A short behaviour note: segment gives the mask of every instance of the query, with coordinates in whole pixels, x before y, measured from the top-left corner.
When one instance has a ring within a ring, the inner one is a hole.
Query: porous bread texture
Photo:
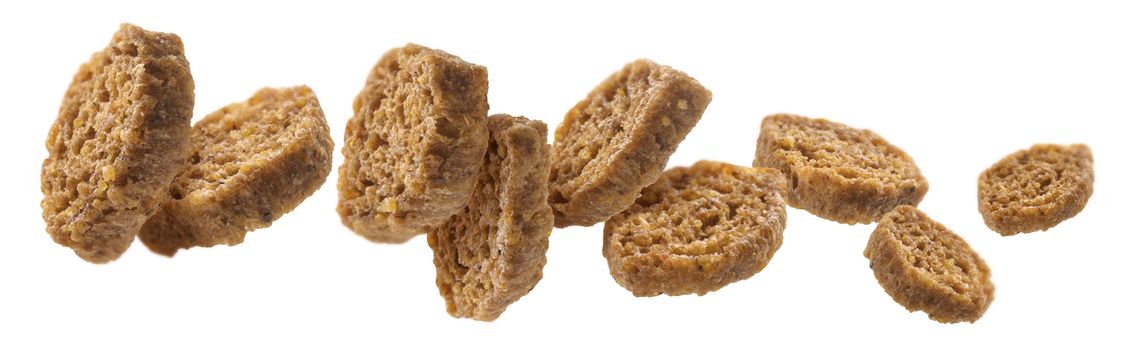
[[[788,202],[791,206],[808,211],[822,218],[848,224],[872,223],[899,205],[918,205],[928,190],[928,183],[909,155],[870,130],[852,128],[840,123],[788,114],[769,115],[763,120],[759,137],[754,165],[779,169],[788,177],[790,186]]]
[[[131,244],[141,226],[168,196],[167,189],[174,176],[184,168],[189,149],[190,122],[194,101],[194,85],[181,40],[176,34],[152,32],[130,24],[122,24],[105,49],[92,55],[88,62],[80,66],[65,94],[58,115],[47,136],[46,145],[48,153],[41,170],[42,212],[47,231],[55,242],[70,248],[82,259],[95,263],[105,263],[119,258]]]
[[[643,190],[642,194],[629,209],[616,215],[605,223],[603,252],[613,278],[636,296],[703,294],[717,290],[728,284],[749,278],[764,268],[781,245],[786,221],[785,200],[786,180],[777,169],[743,167],[719,162],[701,161],[690,167],[677,167],[668,170],[653,184]]]
[[[886,214],[876,227],[867,244],[864,254],[870,261],[869,265],[879,283],[894,300],[911,312],[922,310],[933,320],[945,323],[974,322],[982,316],[994,299],[994,286],[990,280],[990,268],[962,238],[914,207],[903,205]]]
[[[344,224],[356,233],[374,242],[401,243],[440,224],[468,203],[487,144],[486,122],[488,106],[487,97],[488,85],[486,68],[466,62],[448,53],[413,44],[388,51],[372,69],[364,87],[354,102],[354,114],[347,124],[342,152],[344,160],[339,169],[339,203],[337,209]]]
[[[143,225],[139,238],[151,251],[172,257],[179,249],[241,244],[247,232],[270,226],[273,221],[294,209],[324,183],[331,169],[333,144],[325,118],[316,95],[306,85],[289,88],[265,88],[258,91],[247,101],[228,105],[198,121],[193,128],[192,137],[193,152],[187,169],[176,177],[169,189],[172,198],[161,205],[161,209]]]
[[[428,234],[428,242],[434,252],[434,261],[437,271],[436,284],[446,302],[448,313],[455,317],[467,317],[482,321],[492,321],[501,315],[509,305],[528,293],[542,277],[542,269],[546,262],[549,235],[553,227],[553,213],[547,202],[550,148],[547,142],[547,131],[545,123],[507,115],[493,115],[488,120],[490,140],[471,200],[465,208]]]
[[[978,188],[979,211],[988,227],[1004,236],[1047,230],[1063,221],[1073,217],[1082,211],[1093,192],[1094,180],[1093,157],[1089,147],[1082,144],[1068,145],[1036,144],[1029,149],[1016,152],[1005,157],[983,172],[979,177]]]
[[[642,59],[631,63],[605,80],[569,111],[555,132],[554,149],[550,182],[550,202],[555,212],[555,227],[589,226],[605,220],[630,206],[644,187],[654,182],[664,168],[670,156],[698,121],[712,98],[711,92],[685,73]]]

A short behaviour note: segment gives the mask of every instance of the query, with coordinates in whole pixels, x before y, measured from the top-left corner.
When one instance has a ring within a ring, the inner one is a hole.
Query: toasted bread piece
[[[488,117],[490,141],[471,200],[463,210],[429,232],[428,242],[434,252],[434,261],[437,271],[436,283],[446,302],[448,313],[455,317],[467,317],[483,321],[491,321],[499,317],[509,305],[528,293],[540,281],[545,263],[549,236],[553,226],[553,213],[547,202],[550,148],[547,142],[547,131],[545,123],[501,114]]]
[[[703,294],[717,290],[728,284],[749,278],[764,268],[782,243],[782,233],[786,224],[785,198],[786,180],[777,169],[750,168],[712,161],[701,161],[690,167],[678,167],[667,170],[655,183],[644,189],[642,194],[629,209],[616,215],[605,223],[603,253],[607,260],[612,275],[617,282],[637,296]]]
[[[168,196],[168,187],[174,176],[184,168],[189,150],[190,123],[194,100],[194,84],[180,38],[176,34],[151,32],[130,24],[122,24],[106,48],[94,54],[76,73],[65,95],[57,117],[49,132],[46,142],[48,153],[41,170],[42,209],[47,231],[55,242],[70,248],[84,260],[95,263],[105,263],[119,258],[131,244],[141,226]]]
[[[344,224],[356,233],[374,242],[401,243],[440,224],[468,204],[487,145],[487,70],[445,52],[413,44],[387,52],[371,71],[364,88],[354,101],[354,114],[347,124],[343,149],[344,162],[339,169],[339,203],[337,209]]]
[[[255,93],[248,101],[231,104],[207,116],[195,124],[192,135],[194,151],[190,158],[190,166],[175,179],[170,188],[171,199],[162,204],[161,209],[144,224],[138,237],[151,251],[168,256],[174,255],[178,249],[215,246],[219,244],[234,245],[242,243],[247,232],[270,226],[272,222],[295,208],[323,184],[331,169],[333,145],[325,118],[317,98],[312,90],[304,86],[283,89],[265,88]]]
[[[933,320],[946,323],[974,322],[982,316],[994,299],[994,286],[990,280],[990,268],[962,238],[914,207],[902,205],[885,215],[872,234],[863,255],[871,260],[869,265],[879,283],[894,300],[910,311],[923,310]]]
[[[1045,144],[1036,144],[1029,149],[1016,152],[1005,157],[983,172],[979,177],[978,186],[979,211],[988,227],[1004,236],[1047,230],[1063,221],[1073,217],[1083,210],[1093,192],[1094,174],[1092,153],[1088,146],[1080,144],[1066,146]]]
[[[779,169],[788,177],[790,185],[788,204],[808,211],[820,217],[847,224],[870,223],[877,221],[887,212],[900,205],[917,205],[927,193],[928,184],[909,155],[870,130],[853,128],[823,119],[812,119],[796,115],[779,114],[766,117],[762,123],[754,165]]]
[[[697,123],[712,97],[711,92],[685,73],[642,59],[629,64],[600,84],[570,110],[556,130],[550,184],[550,202],[555,212],[556,227],[588,226],[601,222],[630,206],[643,188],[656,180],[670,156],[687,134]]]

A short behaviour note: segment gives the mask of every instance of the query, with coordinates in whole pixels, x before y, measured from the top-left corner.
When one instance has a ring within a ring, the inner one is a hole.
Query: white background
[[[3,182],[3,232],[0,236],[0,348],[362,348],[447,347],[520,348],[559,347],[644,348],[915,347],[951,349],[1000,345],[1011,347],[1128,347],[1129,306],[1127,202],[1127,118],[1131,112],[1131,10],[1078,0],[1059,6],[1034,2],[915,5],[904,3],[791,3],[729,7],[691,2],[612,5],[600,2],[481,4],[324,4],[320,1],[218,4],[90,1],[66,5],[27,1],[0,4]],[[791,208],[783,246],[763,273],[705,296],[636,298],[613,282],[601,253],[601,226],[554,230],[544,280],[493,324],[450,318],[434,284],[433,256],[423,236],[401,245],[371,244],[342,227],[335,212],[337,166],[321,190],[269,228],[250,233],[242,246],[187,250],[170,259],[150,253],[139,242],[115,263],[92,266],[50,240],[40,216],[39,168],[46,153],[43,142],[73,73],[92,53],[104,47],[121,21],[181,35],[196,83],[196,118],[249,96],[259,87],[307,84],[317,92],[338,145],[354,98],[371,66],[384,51],[411,41],[446,50],[489,69],[491,110],[537,118],[554,128],[566,111],[602,79],[634,58],[645,57],[690,73],[714,92],[714,101],[668,165],[711,159],[748,165],[753,157],[759,122],[767,113],[786,112],[823,117],[876,131],[912,155],[931,184],[921,209],[965,238],[992,267],[997,299],[977,324],[943,325],[896,305],[875,281],[862,252],[873,225],[843,226]],[[1039,142],[1090,144],[1095,154],[1096,191],[1083,213],[1048,231],[1003,238],[985,227],[976,207],[976,176],[1000,157]]]

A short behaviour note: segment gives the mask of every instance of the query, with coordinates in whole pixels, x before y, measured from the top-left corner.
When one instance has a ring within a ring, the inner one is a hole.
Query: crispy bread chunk
[[[1046,230],[1074,216],[1083,210],[1093,191],[1094,175],[1092,153],[1088,146],[1079,144],[1069,146],[1038,144],[1003,158],[980,175],[978,185],[979,209],[988,227],[1004,236]]]
[[[49,155],[43,163],[41,174],[41,189],[44,195],[41,205],[48,232],[56,243],[72,248],[76,254],[89,262],[105,263],[119,258],[130,245],[142,225],[168,196],[169,183],[185,167],[189,149],[190,123],[194,100],[194,84],[180,38],[174,34],[147,31],[131,24],[122,24],[108,46],[80,67],[65,95],[57,117],[48,134],[46,145]]]
[[[669,157],[699,120],[712,97],[711,92],[685,73],[644,59],[629,64],[600,84],[570,110],[556,130],[550,184],[550,202],[555,212],[556,227],[588,226],[601,222],[630,206],[644,187],[654,182],[665,167]]]
[[[754,165],[780,169],[790,181],[788,204],[808,211],[820,217],[847,224],[870,223],[877,221],[887,212],[899,205],[917,205],[927,193],[928,184],[909,155],[870,130],[853,128],[823,119],[812,119],[794,115],[780,114],[766,117],[762,123]]]
[[[490,141],[471,200],[465,208],[428,234],[428,241],[434,252],[434,261],[437,271],[436,283],[447,304],[447,310],[453,317],[468,317],[483,321],[493,321],[512,303],[528,293],[542,277],[542,269],[546,262],[549,235],[553,227],[553,213],[547,202],[550,148],[547,142],[547,131],[544,123],[506,115],[493,115],[488,120]]]
[[[331,169],[333,146],[328,127],[317,97],[307,86],[281,89],[263,88],[245,102],[231,104],[203,118],[193,128],[192,140],[194,151],[190,158],[190,166],[175,179],[170,189],[171,197],[142,228],[139,239],[153,251],[171,257],[179,249],[214,246],[219,244],[234,245],[242,243],[247,232],[270,226],[272,222],[295,208],[323,184]]]
[[[690,167],[676,167],[665,172],[657,182],[644,189],[641,197],[627,210],[611,218],[605,225],[603,250],[614,280],[637,296],[703,294],[717,290],[728,284],[749,278],[764,268],[782,243],[786,219],[784,194],[786,185],[784,176],[775,169],[742,167],[719,162],[701,161]]]
[[[994,298],[994,286],[990,280],[991,270],[972,248],[959,236],[913,207],[905,205],[899,207],[885,215],[872,234],[864,252],[879,283],[892,298],[910,311],[923,310],[933,320],[946,323],[973,322],[981,317]]]
[[[374,242],[401,243],[440,224],[468,203],[487,145],[487,70],[445,52],[413,44],[387,52],[371,71],[364,88],[354,101],[354,115],[347,123],[338,183],[339,197],[338,211],[344,224],[358,234]]]

